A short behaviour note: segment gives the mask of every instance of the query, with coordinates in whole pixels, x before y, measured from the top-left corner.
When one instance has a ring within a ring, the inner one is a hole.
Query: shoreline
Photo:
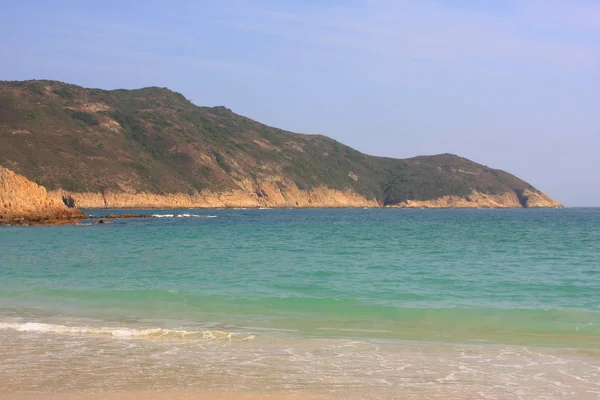
[[[463,210],[480,209],[503,210],[534,209],[563,209],[568,207],[563,206],[559,207],[555,206],[525,207],[499,207],[486,206],[478,207],[474,206],[470,207],[464,206],[396,206],[331,206],[299,207],[277,206],[268,207],[260,206],[236,207],[205,207],[201,206],[195,207],[175,207],[169,206],[161,207],[157,206],[139,207],[124,206],[122,207],[80,207],[80,209],[85,211],[106,210],[118,210],[123,211],[127,210],[136,211],[159,210],[268,210],[272,209],[281,210],[356,210],[365,209],[382,210],[386,209],[393,210],[417,210],[421,209],[442,210]]]
[[[540,192],[529,190],[496,194],[473,191],[466,196],[448,195],[426,200],[405,200],[386,205],[381,199],[367,198],[351,191],[344,191],[322,187],[307,191],[296,190],[283,191],[265,186],[255,192],[242,190],[221,193],[205,192],[192,194],[182,193],[170,193],[162,194],[142,192],[138,193],[112,192],[101,193],[89,192],[65,192],[61,190],[51,192],[51,196],[72,198],[77,208],[88,209],[176,209],[191,208],[206,209],[229,208],[333,208],[485,208],[548,208],[563,207],[563,205]]]
[[[48,400],[156,400],[178,400],[182,399],[197,400],[260,400],[264,399],[291,400],[309,400],[342,399],[343,397],[327,394],[282,393],[282,392],[267,393],[239,392],[218,392],[187,390],[172,390],[168,391],[158,391],[154,392],[150,391],[112,392],[70,392],[65,393],[61,392],[16,392],[0,395],[0,398],[4,400],[37,400],[41,398]]]
[[[209,211],[238,210],[268,210],[272,209],[279,210],[359,210],[363,209],[376,210],[449,210],[473,210],[478,209],[495,210],[542,209],[546,210],[555,209],[563,209],[568,208],[563,206],[559,207],[418,207],[414,206],[400,207],[395,206],[373,207],[368,207],[363,207],[129,207],[99,207],[81,208],[82,211],[99,211],[106,210],[129,211],[155,211],[162,210],[166,211],[177,210],[205,210]],[[94,225],[109,223],[103,220],[120,219],[144,219],[159,218],[153,215],[124,213],[125,214],[111,214],[95,216],[83,213],[85,215],[71,216],[63,218],[38,217],[28,218],[25,216],[9,219],[0,219],[0,227],[5,226],[48,226],[71,225],[80,225],[82,221],[87,221],[92,220]]]

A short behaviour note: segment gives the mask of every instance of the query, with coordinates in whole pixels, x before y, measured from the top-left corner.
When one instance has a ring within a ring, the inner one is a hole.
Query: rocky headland
[[[466,196],[444,196],[440,198],[432,200],[409,200],[396,204],[390,207],[397,208],[563,208],[562,204],[552,199],[548,196],[540,192],[528,190],[516,191],[498,195],[481,193],[475,191]]]
[[[558,207],[563,206],[528,183],[505,171],[492,168],[452,154],[443,154],[397,159],[367,155],[325,136],[293,133],[265,125],[235,113],[224,107],[198,107],[182,95],[165,88],[151,87],[134,90],[112,90],[90,89],[54,81],[35,81],[0,82],[0,164],[49,189],[44,195],[36,194],[29,199],[2,204],[3,215],[13,217],[26,211],[44,218],[52,212],[74,212],[61,206],[63,196],[70,197],[79,208],[233,208],[283,207],[304,208],[327,207],[469,208]]]
[[[212,193],[208,192],[192,194],[181,193],[167,194],[143,193],[74,193],[70,194],[80,207],[98,209],[166,209],[189,208],[341,208],[378,208],[382,207],[391,208],[563,208],[562,204],[539,192],[525,190],[521,192],[509,192],[498,195],[473,192],[466,196],[445,196],[432,200],[408,200],[394,205],[384,205],[374,199],[368,199],[354,192],[323,188],[307,191],[301,191],[296,187],[283,193],[278,190],[272,191],[261,185],[261,196],[257,195],[255,191],[233,191],[222,193]]]
[[[12,171],[0,166],[0,224],[11,225],[52,225],[74,223],[87,216],[75,207],[69,207],[66,203],[71,202],[68,197],[63,198],[56,193],[49,194],[45,188]]]

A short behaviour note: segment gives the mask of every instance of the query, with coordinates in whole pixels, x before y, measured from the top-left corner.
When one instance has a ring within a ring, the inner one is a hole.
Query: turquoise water
[[[226,340],[230,351],[253,351],[270,343],[285,343],[290,349],[308,348],[324,341],[334,346],[347,342],[387,346],[386,355],[409,350],[416,343],[429,349],[453,349],[474,346],[482,355],[495,349],[538,348],[596,356],[600,345],[600,209],[522,210],[403,210],[353,209],[349,210],[179,210],[138,212],[156,214],[164,218],[118,220],[103,226],[0,227],[0,333],[13,339],[16,346],[31,346],[39,340],[86,340],[86,349],[102,345],[121,346],[124,340],[153,346],[178,343],[180,353],[193,341]],[[15,363],[12,369],[22,371],[28,366]],[[108,211],[91,211],[98,216]],[[275,346],[273,354],[283,351]]]

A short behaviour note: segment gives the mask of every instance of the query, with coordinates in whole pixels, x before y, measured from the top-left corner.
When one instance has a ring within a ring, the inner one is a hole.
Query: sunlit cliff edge
[[[320,188],[310,191],[301,191],[294,187],[284,195],[278,190],[272,192],[263,185],[262,198],[251,192],[237,191],[222,193],[200,193],[192,195],[183,193],[175,194],[133,193],[71,193],[78,206],[82,208],[138,208],[142,209],[179,208],[257,208],[261,207],[278,208],[330,208],[383,207],[375,200],[366,198],[349,191],[342,191],[326,188]],[[563,206],[542,193],[526,191],[521,197],[514,193],[508,193],[500,195],[483,194],[475,192],[466,197],[448,196],[433,200],[419,201],[410,200],[391,206],[384,206],[391,208],[545,208],[562,208]]]
[[[30,181],[26,178],[0,166],[0,222],[4,222],[25,221],[25,223],[48,223],[52,224],[67,223],[84,216],[78,209],[67,207],[60,196],[53,194],[48,194],[45,188],[37,184]]]

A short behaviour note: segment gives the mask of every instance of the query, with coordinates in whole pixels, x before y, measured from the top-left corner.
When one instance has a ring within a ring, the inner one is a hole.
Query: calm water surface
[[[99,391],[197,389],[236,391],[320,392],[343,398],[597,398],[600,394],[600,209],[528,210],[187,210],[147,211],[163,218],[119,220],[103,226],[0,227],[0,392],[33,391]]]

